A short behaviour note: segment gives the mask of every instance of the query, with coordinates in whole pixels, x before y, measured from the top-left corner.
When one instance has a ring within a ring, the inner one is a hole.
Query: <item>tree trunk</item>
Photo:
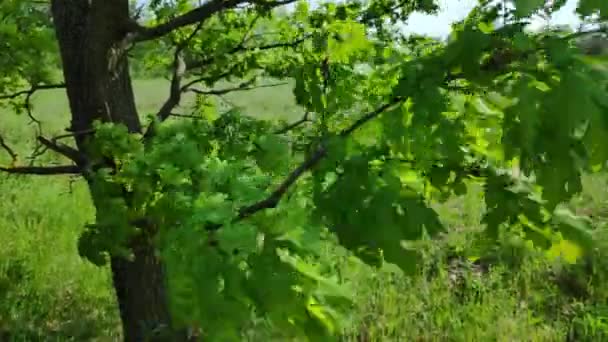
[[[125,124],[131,132],[141,132],[141,126],[135,104],[125,48],[119,45],[128,29],[129,17],[127,0],[52,0],[52,14],[60,49],[71,114],[71,131],[78,132],[90,130],[95,120]],[[150,340],[148,333],[153,329],[164,327],[171,328],[171,323],[166,292],[163,266],[156,256],[154,247],[148,238],[141,236],[130,242],[135,258],[131,261],[115,257],[111,258],[111,268],[116,296],[122,321],[124,341],[141,341]],[[86,155],[87,145],[91,143],[84,135],[76,135],[76,143],[79,150]],[[101,199],[92,191],[91,195],[95,204]],[[96,215],[105,215],[101,211]]]

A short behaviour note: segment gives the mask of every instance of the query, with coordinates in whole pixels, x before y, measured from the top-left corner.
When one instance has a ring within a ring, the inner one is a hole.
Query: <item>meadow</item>
[[[607,178],[602,176],[585,177],[584,192],[570,205],[593,218],[595,237],[600,246],[593,254],[573,265],[531,250],[515,238],[505,239],[496,247],[478,252],[484,242],[480,235],[483,200],[477,184],[471,183],[467,194],[436,207],[451,229],[437,241],[423,241],[424,259],[417,276],[408,278],[395,274],[390,267],[373,271],[352,258],[344,251],[328,248],[340,278],[352,286],[356,296],[349,322],[341,337],[341,341],[425,341],[429,340],[480,341],[515,341],[600,340],[608,337],[608,284],[604,281],[608,266],[605,255],[608,250],[601,247],[607,231],[603,224],[608,214]],[[0,173],[0,319],[0,341],[116,341],[121,331],[108,269],[94,266],[78,256],[76,244],[79,233],[95,215],[83,182],[66,176],[10,176]],[[243,108],[245,113],[265,119],[276,113],[282,113],[284,120],[298,119],[300,112],[293,103],[290,85],[228,94],[218,101]],[[61,90],[40,92],[34,96],[35,115],[42,123],[44,135],[51,136],[62,133],[69,123],[66,97]],[[25,161],[34,144],[35,127],[25,115],[16,115],[2,108],[0,132]],[[160,80],[141,80],[135,82],[136,99],[142,116],[153,113],[167,97],[168,82]],[[244,333],[243,340],[262,341],[286,341],[287,336],[262,322],[252,322],[252,329]],[[57,161],[51,153],[39,160],[46,162]],[[179,111],[187,114],[191,96]],[[7,155],[0,155],[0,163],[9,162]]]

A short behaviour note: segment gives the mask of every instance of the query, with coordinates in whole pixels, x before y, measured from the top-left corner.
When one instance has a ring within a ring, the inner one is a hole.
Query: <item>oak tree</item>
[[[486,233],[493,239],[505,231],[519,233],[539,247],[549,247],[558,236],[590,249],[586,220],[559,206],[580,190],[582,173],[603,171],[608,159],[607,75],[596,67],[597,60],[583,54],[574,41],[582,36],[603,31],[602,26],[583,32],[546,31],[529,33],[525,24],[533,16],[561,9],[566,1],[483,1],[462,21],[456,24],[448,42],[404,35],[398,27],[413,11],[435,12],[438,7],[434,0],[380,0],[310,3],[293,0],[152,0],[143,4],[122,0],[5,0],[0,3],[1,103],[33,119],[31,95],[44,89],[66,88],[71,116],[67,135],[46,138],[41,129],[37,138],[41,148],[62,156],[68,162],[60,166],[22,166],[14,149],[0,136],[0,144],[13,163],[0,168],[6,173],[43,175],[78,174],[87,182],[96,211],[96,221],[87,226],[78,242],[81,254],[99,266],[109,261],[126,341],[139,341],[169,333],[172,340],[189,339],[182,328],[197,325],[208,339],[239,340],[242,328],[255,314],[294,334],[318,338],[339,334],[340,313],[348,309],[348,290],[323,268],[322,243],[333,238],[368,264],[395,263],[405,272],[415,271],[417,253],[411,242],[446,230],[430,203],[465,191],[467,179],[484,183]],[[210,97],[260,86],[267,79],[293,80],[294,98],[304,115],[299,121],[285,124],[243,116],[237,107],[223,113],[209,103]],[[171,82],[165,102],[155,113],[138,113],[129,66],[135,57],[166,68]],[[608,17],[607,1],[580,0],[576,11],[585,19],[600,22]],[[190,113],[176,113],[185,93],[195,93],[198,101]],[[515,178],[509,171],[516,161],[522,174]],[[52,82],[56,67],[62,70],[62,82]]]

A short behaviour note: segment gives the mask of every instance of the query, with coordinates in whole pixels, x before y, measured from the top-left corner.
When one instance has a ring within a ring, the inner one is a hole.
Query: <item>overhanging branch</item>
[[[401,103],[405,99],[402,97],[393,97],[391,101],[387,103],[373,111],[369,112],[361,117],[357,120],[350,126],[340,132],[339,135],[342,137],[346,137],[366,123],[375,118],[384,112]]]
[[[43,85],[45,84],[37,85],[33,85],[28,89],[23,90],[15,92],[10,94],[0,95],[0,100],[7,100],[14,99],[18,97],[26,95],[26,96],[30,96],[34,93],[39,90],[60,89],[67,87],[62,83],[58,84],[53,84]]]
[[[201,90],[195,88],[189,89],[189,90],[198,94],[209,95],[224,95],[231,92],[240,91],[244,91],[256,89],[261,88],[275,87],[288,84],[287,82],[276,83],[264,85],[250,86],[251,84],[255,83],[255,80],[249,80],[251,81],[244,82],[239,85],[235,87],[230,87],[222,89]]]
[[[246,0],[212,0],[196,8],[165,23],[150,27],[142,27],[135,35],[132,39],[136,42],[146,41],[162,37],[177,29],[194,24],[199,22],[203,22],[215,14],[227,9],[233,8],[242,3],[248,2]]]
[[[254,51],[261,51],[282,48],[296,47],[298,45],[304,42],[310,36],[306,36],[289,42],[281,42],[257,46],[248,46],[243,45],[246,40],[244,38],[239,45],[226,52],[226,54],[233,54],[241,52]],[[224,72],[218,75],[210,76],[204,76],[198,77],[188,82],[182,87],[182,91],[186,91],[196,84],[203,82],[214,82],[232,75],[234,71],[240,65],[236,62]],[[214,63],[219,56],[213,56],[207,58],[190,62],[186,66],[186,70],[190,71],[208,66]]]
[[[313,168],[320,161],[327,155],[327,150],[322,144],[314,153],[288,175],[286,179],[265,199],[243,208],[239,210],[239,213],[236,219],[237,221],[248,217],[263,209],[275,208],[281,199],[292,185],[296,183],[299,178],[306,172]]]
[[[139,42],[156,39],[164,36],[175,30],[198,23],[202,23],[214,15],[228,9],[232,9],[242,4],[258,4],[270,8],[281,6],[295,2],[295,0],[262,1],[240,0],[211,0],[192,10],[174,18],[164,23],[151,27],[141,27],[134,33],[130,39],[135,42]]]
[[[254,51],[262,51],[281,48],[286,48],[295,47],[302,43],[307,39],[311,37],[307,35],[292,41],[287,42],[283,42],[271,43],[262,45],[254,46],[246,46],[244,41],[240,44],[227,51],[225,54],[233,54],[241,52]],[[196,69],[204,67],[214,63],[219,56],[214,56],[203,59],[191,62],[188,65],[188,70]]]
[[[0,171],[5,172],[10,174],[33,175],[50,175],[73,174],[80,174],[81,170],[78,166],[74,165],[63,165],[61,166],[32,166],[0,167]]]
[[[237,222],[258,212],[265,209],[275,208],[291,186],[295,184],[301,176],[313,168],[328,155],[327,147],[321,143],[316,150],[288,175],[285,179],[269,196],[262,200],[247,206],[239,209],[238,214],[232,222]],[[350,126],[339,132],[338,136],[344,138],[352,133],[366,123],[388,110],[399,104],[403,101],[403,97],[395,97],[388,103],[374,110],[363,115],[360,119],[356,121]],[[211,231],[221,228],[222,225],[214,224],[204,228]]]
[[[241,209],[239,213],[238,219],[245,218],[262,209],[271,208],[275,207],[291,185],[292,185],[307,171],[311,169],[327,155],[327,151],[325,146],[321,144],[314,153],[292,172],[288,176],[270,196],[261,201]],[[396,97],[388,103],[364,115],[350,126],[339,133],[339,137],[346,137],[366,123],[402,101],[400,97]]]
[[[196,84],[198,83],[205,82],[213,82],[227,77],[231,75],[233,71],[237,68],[238,64],[234,64],[234,65],[224,72],[222,74],[214,76],[204,76],[198,77],[188,82],[182,87],[182,91],[186,91]],[[191,70],[189,68],[189,66],[187,70]]]

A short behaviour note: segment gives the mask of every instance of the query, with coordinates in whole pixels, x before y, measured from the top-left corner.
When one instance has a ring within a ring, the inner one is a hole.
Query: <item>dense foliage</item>
[[[114,167],[92,167],[84,171],[92,181],[92,190],[103,198],[97,200],[97,222],[88,226],[78,243],[81,254],[101,266],[110,254],[131,257],[126,242],[139,234],[155,241],[167,266],[173,313],[180,324],[202,326],[209,339],[237,340],[252,316],[263,317],[279,328],[317,340],[339,332],[343,313],[350,309],[349,291],[329,269],[321,252],[326,244],[336,242],[370,265],[395,264],[408,274],[418,265],[416,242],[446,230],[430,203],[466,191],[465,181],[473,179],[484,184],[486,239],[490,244],[506,234],[521,236],[537,249],[568,245],[566,252],[578,257],[593,250],[587,219],[573,214],[562,205],[580,191],[582,174],[604,171],[608,157],[608,102],[605,95],[608,76],[577,48],[574,40],[587,33],[555,31],[527,32],[524,24],[532,15],[558,10],[566,1],[514,1],[510,8],[482,0],[466,19],[455,25],[447,42],[403,36],[395,26],[414,10],[435,11],[434,1],[323,3],[312,9],[306,1],[296,3],[293,11],[273,12],[269,3],[257,1],[253,7],[227,9],[200,23],[172,31],[145,50],[134,50],[151,65],[173,71],[174,83],[181,64],[185,64],[187,84],[180,90],[197,92],[198,102],[187,119],[161,121],[167,117],[151,116],[155,123],[152,137],[130,133],[121,125],[100,122],[96,127],[94,153],[101,159],[112,159]],[[222,113],[207,100],[211,96],[255,86],[260,79],[293,79],[295,99],[306,114],[298,125],[254,119],[240,114],[238,108]],[[46,39],[48,23],[38,17],[38,8],[24,1],[3,1],[0,12],[12,14],[0,26],[18,52],[19,36],[28,35],[29,47]],[[33,87],[50,84],[50,77],[40,71],[40,63],[24,63],[27,58],[15,55],[18,65],[1,65],[14,71],[0,85],[0,90],[10,90],[26,82]],[[198,6],[192,1],[151,1],[144,17],[149,25],[161,23]],[[581,0],[577,11],[588,20],[602,21],[608,14],[605,1]],[[18,11],[35,28],[19,34]],[[237,87],[207,89],[224,80],[241,82]],[[52,57],[54,46],[35,52]],[[516,165],[522,174],[512,174]]]

